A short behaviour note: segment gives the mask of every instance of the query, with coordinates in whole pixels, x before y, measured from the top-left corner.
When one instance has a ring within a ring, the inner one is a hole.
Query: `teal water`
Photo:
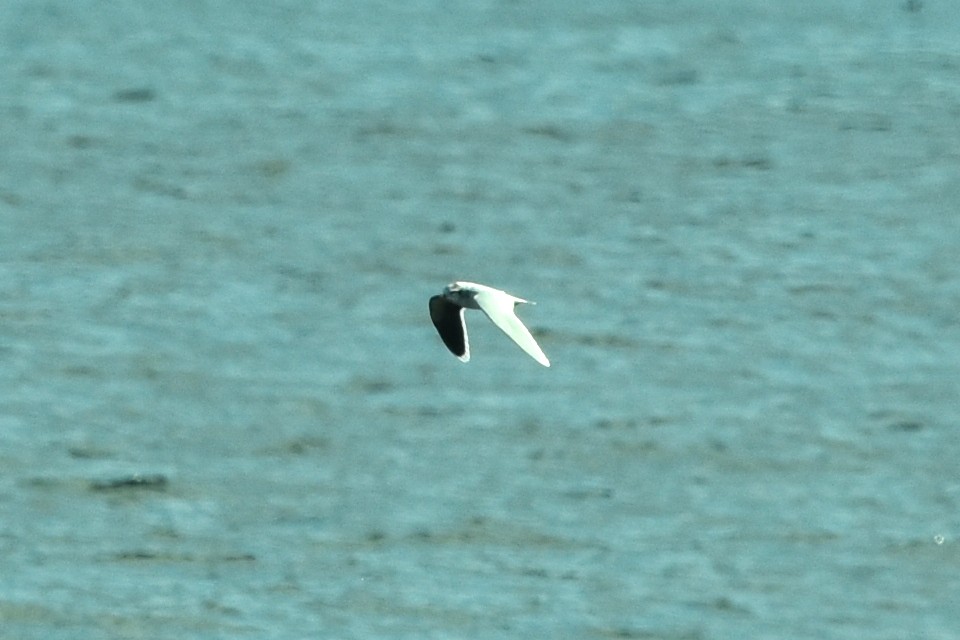
[[[389,3],[171,3],[23,2],[0,11],[0,624],[9,638],[954,638],[957,634],[960,381],[960,165],[958,17],[941,3],[808,3],[774,11],[765,3]],[[483,282],[538,302],[520,311],[554,365],[546,371],[478,315],[470,318],[473,359],[465,366],[447,353],[428,320],[427,299],[454,278]]]

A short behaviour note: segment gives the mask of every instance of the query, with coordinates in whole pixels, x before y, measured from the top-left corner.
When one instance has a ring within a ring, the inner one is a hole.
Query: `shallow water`
[[[958,388],[960,377],[960,160],[959,18],[944,4],[812,3],[775,12],[765,3],[474,3],[230,4],[231,11],[189,2],[132,8],[92,2],[10,2],[0,17],[0,448],[0,624],[10,638],[605,638],[954,638],[960,625]],[[469,316],[473,359],[465,366],[448,354],[429,322],[425,301],[454,278],[484,282],[539,303],[519,310],[554,364],[548,371],[527,357],[479,314]]]

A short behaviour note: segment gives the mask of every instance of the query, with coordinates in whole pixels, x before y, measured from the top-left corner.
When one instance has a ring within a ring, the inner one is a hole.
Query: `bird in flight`
[[[515,305],[531,302],[488,286],[469,282],[455,282],[446,286],[442,294],[430,297],[429,306],[431,319],[445,345],[456,356],[464,363],[470,360],[469,344],[464,314],[465,309],[477,309],[483,311],[491,321],[537,362],[546,367],[550,367],[550,362],[529,331],[515,314]]]

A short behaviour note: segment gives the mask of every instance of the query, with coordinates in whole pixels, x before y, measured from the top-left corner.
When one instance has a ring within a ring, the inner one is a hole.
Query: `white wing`
[[[526,301],[515,297],[501,291],[485,287],[476,293],[474,300],[480,308],[491,320],[500,329],[528,354],[545,367],[551,366],[549,361],[529,331],[516,315],[514,309],[517,303]]]

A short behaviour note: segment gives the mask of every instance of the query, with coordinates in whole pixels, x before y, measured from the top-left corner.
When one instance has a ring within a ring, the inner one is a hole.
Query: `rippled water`
[[[10,638],[905,638],[957,637],[960,378],[960,126],[958,18],[946,3],[809,3],[778,11],[763,3],[343,3],[121,4],[20,1],[0,15],[0,624]],[[454,278],[488,283],[539,303],[519,310],[555,366],[543,370],[475,313],[469,366],[449,356],[428,320],[426,300]]]

